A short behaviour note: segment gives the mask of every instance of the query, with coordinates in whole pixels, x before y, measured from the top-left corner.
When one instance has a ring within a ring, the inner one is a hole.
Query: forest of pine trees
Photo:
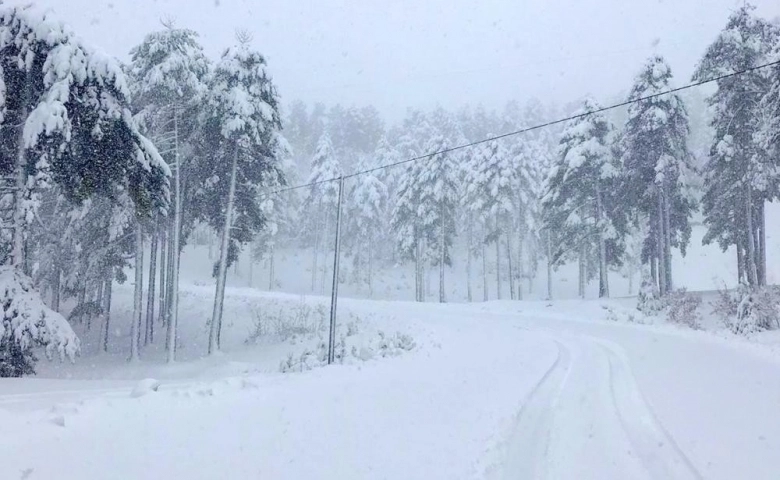
[[[780,60],[780,29],[748,5],[736,11],[699,60],[692,79],[678,78],[658,52],[637,67],[633,85],[624,85],[628,96],[599,103],[590,98],[563,106],[511,101],[499,112],[477,105],[457,109],[409,110],[400,123],[386,123],[375,108],[281,102],[262,54],[254,49],[251,35],[242,32],[218,59],[206,58],[197,33],[166,22],[131,51],[127,65],[89,48],[57,20],[28,8],[0,6],[0,205],[3,265],[0,269],[6,313],[0,343],[0,376],[19,376],[33,371],[35,345],[73,359],[80,346],[71,324],[93,322],[106,333],[103,348],[107,350],[113,285],[134,279],[135,290],[130,359],[141,358],[145,344],[165,341],[170,363],[176,360],[181,252],[200,228],[218,240],[219,252],[214,267],[215,287],[208,353],[219,351],[227,271],[245,247],[249,251],[250,284],[254,264],[267,265],[261,288],[278,289],[275,267],[281,247],[305,250],[311,292],[324,295],[330,288],[339,176],[347,175],[342,246],[352,265],[352,281],[374,296],[376,272],[385,267],[414,265],[414,300],[446,302],[450,277],[465,275],[469,300],[521,299],[532,289],[541,265],[547,265],[547,298],[554,297],[550,276],[564,264],[578,264],[579,294],[584,297],[587,284],[597,281],[599,297],[610,296],[609,272],[638,273],[662,297],[676,290],[672,256],[686,253],[694,222],[704,222],[704,242],[734,250],[739,282],[754,290],[767,284],[765,205],[780,195],[780,64],[721,79],[712,88],[652,96],[679,86]],[[572,115],[567,123],[487,142],[486,138]],[[601,105],[632,100],[627,109],[601,112]],[[428,286],[428,273],[434,273],[439,285]],[[470,142],[483,142],[469,148],[449,150]],[[417,157],[391,168],[376,168]]]

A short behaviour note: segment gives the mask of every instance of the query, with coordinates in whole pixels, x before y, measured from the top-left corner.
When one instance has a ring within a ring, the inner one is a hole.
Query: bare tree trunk
[[[439,303],[446,303],[446,297],[444,280],[445,276],[445,256],[446,252],[445,245],[443,218],[440,219],[439,246]]]
[[[143,285],[143,228],[139,219],[136,226],[135,251],[135,266],[134,308],[131,329],[131,352],[130,361],[138,361],[140,358],[139,352],[140,336],[140,332],[142,317]]]
[[[103,351],[108,353],[108,343],[110,331],[111,302],[112,300],[113,270],[114,269],[110,269],[108,277],[105,281],[105,297],[104,299],[105,303],[103,307],[104,313],[104,322],[105,328],[103,342]]]
[[[578,293],[581,298],[585,298],[586,280],[587,273],[586,268],[586,255],[587,255],[585,242],[583,242],[580,247],[579,264],[579,289]]]
[[[596,213],[598,233],[599,263],[599,298],[608,298],[610,295],[609,291],[608,272],[608,264],[606,256],[606,243],[603,232],[604,212],[603,202],[600,182],[596,181]]]
[[[656,255],[654,252],[650,257],[651,278],[656,288],[659,288],[660,292],[659,280],[658,282],[657,261]]]
[[[236,182],[239,150],[236,144],[231,169],[229,190],[225,214],[225,222],[223,227],[221,244],[220,249],[220,259],[216,289],[214,307],[210,329],[208,353],[213,354],[220,350],[220,346],[219,342],[222,319],[225,288],[227,272],[228,251],[230,239],[230,232],[232,224],[232,215],[235,199]]]
[[[483,283],[483,299],[486,303],[489,299],[488,283],[487,262],[487,251],[485,243],[483,241],[482,246],[482,261]]]
[[[51,309],[58,313],[60,307],[61,289],[61,270],[58,263],[55,260],[55,264],[53,265],[52,286],[52,292]]]
[[[171,290],[170,288],[169,307],[170,311],[168,319],[166,338],[167,342],[167,363],[175,362],[176,342],[178,319],[179,277],[179,271],[181,251],[182,196],[182,185],[181,172],[182,168],[178,142],[178,107],[174,111],[174,135],[175,147],[174,151],[176,168],[174,177],[175,185],[175,201],[174,210],[172,248],[168,254],[172,259],[172,267],[170,276]]]
[[[168,269],[167,246],[168,242],[165,225],[157,225],[160,233],[160,270],[159,274],[160,278],[158,316],[160,324],[165,324],[166,320],[165,314],[166,310],[166,296],[167,282],[166,273]]]
[[[522,281],[526,274],[524,264],[524,243],[525,235],[522,231],[519,235],[518,242],[516,266],[517,274],[516,273],[517,281],[517,299],[523,300],[523,288]],[[529,284],[529,293],[531,293],[531,277],[529,272],[528,276]]]
[[[369,298],[373,298],[373,280],[372,276],[373,264],[373,235],[369,234],[368,238],[367,267],[367,281],[369,294]]]
[[[24,126],[29,113],[28,105],[31,95],[31,79],[28,71],[25,80],[25,85],[22,91],[19,132],[17,138],[17,150],[15,170],[16,176],[14,195],[14,204],[12,258],[12,265],[17,268],[22,269],[25,262],[24,254],[26,217],[24,205],[24,196],[27,183],[27,161],[24,134]]]
[[[255,241],[251,241],[249,248],[249,255],[248,278],[248,288],[252,288],[253,286],[254,266],[255,262]]]
[[[473,233],[473,224],[472,226],[473,219],[470,211],[468,215],[467,234],[467,299],[470,304],[473,300],[472,279],[472,255]]]
[[[760,286],[767,286],[767,273],[766,250],[766,229],[765,206],[765,201],[761,200],[758,207],[758,219],[757,221],[759,233],[758,237],[759,241],[759,276],[758,281]]]
[[[755,287],[757,283],[756,251],[755,244],[753,224],[752,193],[752,189],[749,183],[746,185],[745,206],[745,213],[747,225],[746,231],[747,233],[747,251],[746,253],[748,282],[751,287]]]
[[[156,284],[155,286],[156,276],[156,267],[158,240],[159,235],[157,231],[153,233],[151,242],[150,251],[150,257],[147,304],[146,323],[146,329],[145,344],[153,343],[154,339],[154,324],[155,302]]]
[[[665,241],[663,213],[664,209],[663,192],[659,192],[658,195],[657,220],[656,245],[658,264],[659,291],[661,296],[665,296],[667,292],[667,282],[666,265],[667,265],[664,248]]]
[[[737,255],[738,277],[738,284],[742,284],[746,278],[745,270],[745,265],[744,250],[739,239],[736,239],[735,246]]]
[[[546,245],[547,267],[547,299],[552,301],[553,297],[552,277],[553,267],[552,251],[550,231],[548,229],[546,232]]]
[[[276,280],[275,277],[275,245],[272,244],[270,248],[269,263],[269,291],[272,291],[275,287]]]
[[[672,270],[671,234],[670,213],[670,204],[668,195],[664,194],[664,208],[663,212],[664,224],[664,256],[666,264],[666,287],[668,292],[672,292],[674,288]]]
[[[496,247],[496,268],[497,296],[497,300],[502,300],[501,283],[501,279],[500,272],[501,274],[500,265],[500,235],[498,232],[499,227],[498,222],[498,217],[497,214],[495,219],[496,237],[495,243]]]
[[[506,239],[506,250],[508,271],[509,279],[510,297],[511,301],[515,299],[515,283],[516,285],[515,272],[513,266],[512,252],[513,246],[511,240],[512,234],[507,232]]]

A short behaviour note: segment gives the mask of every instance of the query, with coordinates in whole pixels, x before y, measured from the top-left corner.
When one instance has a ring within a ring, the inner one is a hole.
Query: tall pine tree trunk
[[[273,243],[270,248],[269,263],[269,291],[272,291],[275,287],[276,280],[275,277],[275,246]]]
[[[230,238],[230,234],[232,223],[232,216],[235,200],[236,181],[237,173],[239,149],[238,145],[234,145],[235,150],[231,167],[229,190],[225,214],[225,221],[223,227],[220,249],[220,256],[213,314],[210,329],[208,353],[213,354],[220,350],[220,346],[219,342],[221,331],[225,288],[228,265],[228,253]]]
[[[552,301],[553,297],[552,277],[553,267],[552,251],[551,240],[551,235],[549,229],[546,232],[546,245],[547,267],[547,299]]]
[[[131,352],[130,361],[138,361],[140,358],[139,351],[140,337],[140,333],[142,318],[143,287],[143,228],[139,219],[136,226],[135,251],[135,274],[134,303],[133,318],[131,326]]]
[[[658,278],[657,265],[657,261],[656,252],[653,252],[650,257],[649,262],[650,260],[650,267],[651,271],[650,273],[652,281],[656,288],[658,288],[660,293],[660,288]]]
[[[737,255],[738,277],[738,284],[742,284],[746,279],[745,270],[745,263],[744,248],[742,247],[742,243],[738,237],[735,246]]]
[[[253,283],[255,259],[255,243],[254,241],[250,243],[249,249],[248,282],[248,287],[251,288],[253,287]]]
[[[440,217],[439,240],[439,303],[446,303],[445,285],[444,283],[445,269],[445,256],[446,252],[445,243],[445,236],[443,212],[443,208],[440,208]]]
[[[24,133],[24,128],[29,112],[29,105],[31,94],[31,74],[27,71],[23,90],[21,96],[20,124],[17,139],[17,146],[15,170],[16,177],[14,195],[14,206],[12,248],[12,266],[22,269],[24,265],[24,250],[26,217],[24,205],[24,196],[27,183],[27,160]]]
[[[598,233],[599,263],[599,298],[605,298],[609,297],[608,269],[608,264],[606,256],[606,241],[604,237],[604,228],[603,224],[605,220],[605,216],[600,182],[597,179],[596,186],[596,213]]]
[[[158,225],[160,236],[159,242],[160,244],[160,261],[159,275],[160,279],[159,292],[158,316],[160,324],[165,324],[166,320],[165,314],[166,310],[166,300],[167,279],[166,274],[168,269],[167,246],[168,242],[165,225]]]
[[[585,292],[587,280],[586,279],[587,274],[586,267],[586,263],[587,247],[583,240],[583,242],[580,246],[579,261],[579,283],[578,294],[581,298],[585,298]]]
[[[525,257],[524,246],[525,233],[522,228],[518,238],[517,256],[515,270],[516,268],[517,288],[517,300],[523,300],[523,289],[522,280],[526,275],[524,257]],[[530,286],[531,278],[530,273],[528,274],[529,284],[529,295],[532,290]]]
[[[176,168],[174,174],[175,188],[172,248],[169,253],[172,259],[172,267],[170,277],[171,287],[169,301],[169,314],[166,337],[167,343],[167,363],[175,362],[176,340],[178,321],[179,275],[179,270],[181,251],[182,199],[182,168],[178,142],[178,108],[174,108],[174,136],[175,146],[174,151]]]
[[[489,286],[488,282],[487,259],[487,251],[485,243],[483,241],[482,246],[482,262],[483,284],[483,301],[487,302],[489,299]]]
[[[367,282],[368,286],[369,298],[373,298],[373,242],[373,235],[369,233],[368,240],[367,263]]]
[[[56,260],[53,265],[52,282],[52,292],[51,309],[58,313],[60,307],[61,289],[61,276],[62,278],[61,269],[59,264]]]
[[[746,185],[745,202],[745,214],[747,225],[746,231],[747,233],[747,250],[746,255],[747,265],[746,263],[747,270],[748,282],[751,287],[755,287],[757,283],[756,251],[754,233],[753,221],[752,188],[748,182]]]
[[[498,216],[496,214],[495,223],[496,237],[495,241],[496,251],[496,274],[497,292],[496,290],[497,300],[502,300],[502,293],[500,261],[501,254],[500,251],[500,237],[498,220]]]
[[[759,258],[758,263],[759,267],[758,271],[759,275],[758,282],[760,286],[767,286],[767,274],[766,251],[766,229],[765,206],[765,201],[761,198],[757,210],[757,215],[758,217],[757,222],[759,250]]]
[[[657,201],[658,201],[657,210],[657,216],[656,220],[657,224],[656,241],[656,252],[658,260],[659,291],[661,296],[665,296],[667,292],[667,283],[666,265],[667,265],[664,248],[665,240],[664,227],[665,223],[663,217],[664,206],[663,203],[663,192],[659,191]]]
[[[470,304],[473,300],[472,279],[472,260],[473,228],[472,221],[473,221],[471,212],[469,212],[467,222],[467,263],[466,267],[467,271],[467,299]]]
[[[507,265],[509,278],[510,294],[510,299],[513,300],[515,299],[515,286],[516,282],[512,254],[513,246],[511,240],[512,235],[509,233],[507,233],[506,238],[506,245]]]
[[[666,288],[668,292],[672,292],[674,288],[672,272],[672,261],[671,242],[670,203],[668,195],[664,194],[664,208],[663,212],[664,224],[664,251],[666,280]]]
[[[108,352],[108,343],[110,331],[111,305],[112,297],[113,275],[113,269],[109,269],[108,277],[105,280],[105,290],[103,310],[104,312],[104,335],[102,348],[104,352]]]
[[[147,299],[146,326],[145,344],[147,344],[154,341],[154,322],[155,302],[156,284],[155,286],[156,274],[157,246],[158,242],[158,233],[156,232],[152,235],[152,239],[150,249],[150,257]]]

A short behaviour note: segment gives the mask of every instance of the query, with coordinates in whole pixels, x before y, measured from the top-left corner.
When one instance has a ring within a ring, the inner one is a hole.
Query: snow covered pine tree
[[[4,225],[13,231],[0,272],[4,309],[2,343],[16,363],[15,367],[4,370],[3,374],[18,375],[32,371],[30,348],[37,344],[46,345],[47,355],[54,351],[72,359],[79,351],[79,341],[70,326],[63,317],[44,305],[26,273],[25,238],[29,223],[35,217],[42,191],[56,186],[70,201],[79,203],[95,195],[107,195],[120,185],[128,194],[141,215],[166,206],[169,170],[152,144],[140,134],[127,107],[128,90],[124,74],[117,63],[82,44],[69,29],[33,8],[0,7],[0,152],[0,174],[15,178],[13,225]]]
[[[175,361],[176,335],[178,320],[179,261],[181,249],[186,242],[186,234],[182,235],[183,217],[187,216],[189,224],[193,224],[197,213],[191,211],[192,202],[185,199],[192,194],[183,190],[184,185],[192,186],[194,182],[186,181],[191,164],[185,152],[190,152],[191,137],[197,125],[195,121],[202,97],[206,89],[206,78],[209,72],[210,64],[198,42],[198,34],[190,30],[174,28],[171,23],[166,29],[147,35],[143,42],[131,51],[132,62],[130,67],[132,80],[133,104],[138,119],[144,129],[153,139],[174,174],[173,204],[170,227],[168,250],[171,260],[167,266],[161,260],[162,268],[171,267],[163,276],[167,279],[166,291],[170,293],[161,316],[167,320],[167,362]],[[153,333],[154,283],[155,274],[154,263],[156,248],[151,251],[152,258],[150,272],[147,320],[147,336]],[[164,238],[158,228],[154,228],[155,239]]]
[[[608,273],[609,265],[619,265],[625,224],[615,196],[619,172],[617,161],[613,155],[609,144],[613,127],[602,114],[594,113],[600,107],[591,100],[586,100],[579,114],[590,113],[586,116],[580,116],[568,124],[560,141],[559,152],[548,178],[543,200],[545,227],[554,232],[559,241],[554,256],[556,263],[560,263],[568,256],[574,256],[580,260],[580,296],[584,296],[589,257],[596,256],[599,276],[599,297],[609,297]]]
[[[642,250],[642,262],[650,265],[651,277],[656,282],[660,294],[664,295],[673,289],[671,253],[671,247],[678,247],[684,256],[691,233],[690,218],[697,206],[687,184],[693,169],[691,162],[692,158],[687,146],[689,129],[686,109],[681,98],[675,94],[656,97],[629,105],[628,116],[620,147],[623,163],[622,176],[624,197],[635,221],[648,224]],[[670,68],[661,56],[653,56],[646,64],[636,79],[628,100],[634,100],[669,90],[672,76]]]
[[[238,257],[240,245],[250,242],[256,233],[264,227],[265,220],[261,206],[261,194],[266,185],[281,185],[285,183],[278,160],[281,124],[277,106],[278,100],[276,91],[266,71],[266,61],[262,55],[250,49],[248,36],[239,33],[238,45],[225,51],[216,67],[205,99],[206,107],[201,115],[196,144],[197,151],[196,180],[201,187],[195,195],[193,208],[204,213],[209,224],[221,234],[220,257],[215,269],[217,280],[214,307],[210,328],[208,352],[212,355],[219,350],[227,269]]]

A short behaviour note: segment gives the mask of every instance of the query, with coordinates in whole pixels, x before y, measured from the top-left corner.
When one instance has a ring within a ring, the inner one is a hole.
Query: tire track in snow
[[[572,363],[570,349],[557,340],[553,340],[558,348],[556,359],[527,396],[518,414],[509,443],[503,478],[508,479],[531,479],[544,478],[545,474],[554,410],[571,370]]]
[[[590,341],[598,345],[607,358],[609,366],[609,386],[616,413],[638,459],[653,478],[668,480],[690,480],[703,478],[691,461],[680,448],[655,415],[639,389],[628,360],[620,347],[604,340],[591,337]]]

